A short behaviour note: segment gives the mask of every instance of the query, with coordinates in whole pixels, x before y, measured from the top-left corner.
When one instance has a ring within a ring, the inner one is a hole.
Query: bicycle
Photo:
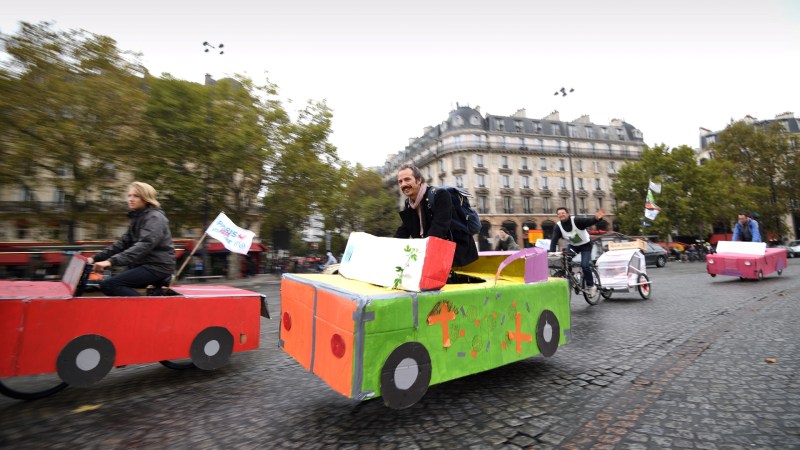
[[[551,276],[568,279],[569,289],[577,294],[582,295],[588,304],[595,305],[599,303],[603,290],[601,286],[599,274],[594,264],[591,264],[592,275],[594,280],[594,286],[597,288],[595,294],[592,296],[589,289],[585,284],[581,264],[573,262],[573,258],[578,254],[573,250],[569,249],[566,251],[549,253],[549,255],[558,256],[560,261],[559,266],[551,266]]]

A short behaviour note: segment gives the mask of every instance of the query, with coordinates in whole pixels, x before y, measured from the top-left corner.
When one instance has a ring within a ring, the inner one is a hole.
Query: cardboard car
[[[319,377],[338,393],[359,400],[382,397],[387,406],[397,409],[411,407],[423,397],[429,386],[491,369],[538,355],[551,356],[571,339],[569,295],[566,279],[548,279],[546,250],[529,248],[514,252],[484,252],[476,261],[449,274],[441,288],[425,290],[415,285],[409,290],[383,286],[337,274],[285,274],[282,279],[279,345],[303,367]],[[440,262],[430,261],[432,253],[428,252],[424,262],[420,262],[420,273],[433,273],[425,265],[440,268]],[[343,265],[349,264],[346,250]]]
[[[232,353],[256,349],[259,345],[261,315],[269,316],[265,297],[258,293],[227,286],[177,286],[170,288],[166,296],[110,297],[101,294],[83,292],[89,272],[84,255],[74,255],[60,281],[18,281],[0,280],[0,392],[13,398],[32,399],[55,393],[68,385],[88,386],[102,379],[113,367],[156,362],[171,368],[197,367],[207,371],[225,365]],[[10,386],[9,380],[42,374],[57,374],[56,383],[44,389],[18,390]]]
[[[717,243],[716,253],[706,255],[706,264],[707,272],[713,277],[719,275],[736,276],[743,280],[747,279],[762,280],[767,274],[776,273],[780,276],[787,265],[787,253],[785,248],[767,248],[766,243],[760,242],[721,241]]]

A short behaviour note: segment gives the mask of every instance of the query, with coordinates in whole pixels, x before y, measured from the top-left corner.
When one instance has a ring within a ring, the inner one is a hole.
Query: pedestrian
[[[559,220],[553,230],[550,243],[550,252],[555,252],[559,239],[565,239],[568,243],[568,247],[581,255],[581,265],[584,278],[589,289],[589,293],[591,297],[595,296],[597,292],[592,273],[591,266],[592,243],[587,228],[597,223],[603,219],[605,213],[603,208],[599,209],[593,217],[587,218],[578,218],[569,215],[569,210],[565,207],[561,207],[557,209],[557,213]]]
[[[124,235],[114,243],[88,259],[88,264],[94,264],[94,272],[101,272],[112,267],[128,266],[128,270],[99,282],[102,293],[111,296],[137,296],[141,295],[136,289],[164,281],[174,273],[176,258],[168,220],[156,197],[156,190],[150,185],[143,182],[135,181],[128,186],[127,198],[129,225]]]
[[[498,238],[496,249],[498,251],[519,250],[520,248],[508,231],[505,227],[500,227],[497,238]]]
[[[732,241],[761,242],[761,238],[759,230],[759,226],[757,221],[745,213],[741,212],[738,215],[738,220],[734,227]]]
[[[427,192],[429,188],[425,182],[420,170],[414,164],[405,164],[400,167],[397,173],[397,179],[400,190],[407,197],[405,209],[399,213],[402,223],[395,233],[394,238],[418,238],[435,237],[452,241],[456,244],[452,265],[456,267],[463,266],[478,259],[477,245],[471,235],[464,231],[450,227],[454,212],[450,194],[446,189],[436,189],[434,199],[435,209],[429,203]]]

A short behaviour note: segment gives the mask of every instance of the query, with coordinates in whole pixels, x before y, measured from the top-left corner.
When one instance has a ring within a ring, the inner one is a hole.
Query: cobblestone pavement
[[[572,297],[572,342],[550,358],[537,357],[480,374],[433,386],[417,405],[402,411],[388,410],[379,399],[359,403],[338,395],[280,350],[277,345],[278,320],[263,320],[261,349],[232,356],[230,363],[217,371],[173,371],[156,364],[118,368],[92,387],[67,389],[48,398],[27,402],[0,398],[0,448],[201,448],[406,449],[440,448],[633,449],[682,448],[717,449],[800,448],[800,338],[800,259],[792,259],[783,276],[771,275],[760,282],[743,282],[731,277],[709,278],[702,263],[671,263],[664,269],[648,268],[654,290],[650,300],[641,300],[635,292],[617,294],[596,306],[588,306],[582,298]],[[268,294],[273,318],[280,310],[277,279],[259,275],[250,279],[226,282]]]

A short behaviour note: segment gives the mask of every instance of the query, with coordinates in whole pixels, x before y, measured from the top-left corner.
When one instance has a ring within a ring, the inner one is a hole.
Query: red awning
[[[225,248],[222,243],[216,242],[208,244],[208,251],[212,253],[217,252],[229,252]],[[266,250],[266,246],[259,243],[252,243],[250,248],[248,252],[262,252]]]

